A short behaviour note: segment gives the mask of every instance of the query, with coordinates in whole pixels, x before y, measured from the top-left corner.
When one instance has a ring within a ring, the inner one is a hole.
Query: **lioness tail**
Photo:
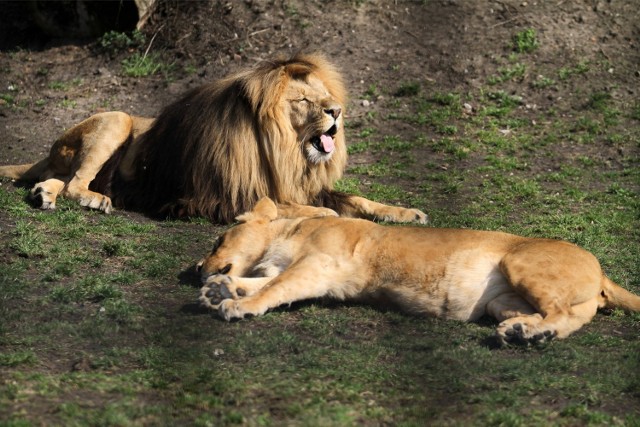
[[[602,281],[603,295],[607,300],[606,307],[611,308],[620,308],[626,311],[640,311],[640,296],[634,294],[628,291],[616,284],[605,276],[604,275]]]
[[[38,180],[39,178],[48,166],[48,157],[36,163],[26,164],[20,165],[0,166],[0,176],[6,177],[19,180],[32,181]]]

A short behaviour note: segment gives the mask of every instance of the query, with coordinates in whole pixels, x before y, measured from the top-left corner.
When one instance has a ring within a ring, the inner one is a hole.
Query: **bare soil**
[[[450,0],[417,2],[353,1],[282,1],[248,0],[229,2],[164,2],[144,29],[152,52],[162,52],[164,60],[175,65],[169,79],[162,75],[143,78],[123,77],[120,61],[131,52],[121,52],[113,57],[101,51],[96,40],[50,39],[40,33],[18,2],[4,2],[0,30],[0,92],[13,98],[12,106],[0,109],[0,126],[3,134],[0,149],[0,162],[4,164],[30,161],[45,154],[52,141],[66,128],[98,111],[121,110],[140,115],[154,115],[167,103],[186,90],[278,54],[286,55],[299,51],[319,51],[325,53],[343,70],[351,97],[348,119],[352,127],[357,127],[359,118],[370,112],[388,113],[384,98],[391,96],[402,83],[417,82],[428,85],[431,91],[466,93],[480,87],[504,65],[504,57],[512,50],[511,41],[515,33],[526,28],[536,28],[540,46],[533,54],[539,67],[549,66],[549,75],[556,75],[558,64],[609,61],[610,69],[597,76],[549,91],[536,89],[529,84],[514,81],[512,92],[522,97],[526,104],[542,109],[552,106],[562,112],[584,105],[587,95],[595,90],[609,92],[617,99],[636,100],[640,80],[640,46],[639,11],[634,1],[462,1]],[[361,101],[373,84],[380,96],[365,107]],[[401,136],[413,130],[400,123],[385,131]],[[52,82],[64,82],[68,86],[63,90],[53,88]],[[527,81],[535,80],[536,76],[526,76]]]

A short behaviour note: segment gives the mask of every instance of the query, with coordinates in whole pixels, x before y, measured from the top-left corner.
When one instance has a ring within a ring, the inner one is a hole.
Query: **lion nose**
[[[341,112],[341,108],[339,107],[330,107],[332,108],[328,108],[324,109],[324,112],[329,115],[336,119],[340,116]]]

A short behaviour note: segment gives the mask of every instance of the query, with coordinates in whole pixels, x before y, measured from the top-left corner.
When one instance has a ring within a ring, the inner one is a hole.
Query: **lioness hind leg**
[[[534,239],[517,246],[503,257],[500,266],[512,288],[516,292],[532,306],[539,315],[515,317],[503,321],[499,326],[497,332],[499,340],[530,342],[542,342],[554,337],[565,338],[590,320],[597,311],[602,275],[600,266],[596,258],[590,253],[568,242]]]
[[[18,165],[0,166],[0,176],[6,177],[18,180],[27,181],[37,181],[43,179],[43,176],[47,170],[49,165],[49,158],[46,158],[36,163]]]
[[[568,311],[559,310],[548,314],[544,317],[538,314],[510,318],[500,323],[496,331],[496,335],[498,339],[502,344],[511,343],[525,344],[534,343],[542,343],[554,338],[565,338],[580,328],[591,320],[596,313],[599,304],[597,298],[593,299],[571,307]]]

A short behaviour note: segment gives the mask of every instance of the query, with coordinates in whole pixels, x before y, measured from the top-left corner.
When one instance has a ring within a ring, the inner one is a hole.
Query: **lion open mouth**
[[[331,153],[335,148],[335,142],[333,137],[337,132],[337,128],[334,124],[329,130],[322,134],[311,138],[310,142],[316,150],[322,153]]]

